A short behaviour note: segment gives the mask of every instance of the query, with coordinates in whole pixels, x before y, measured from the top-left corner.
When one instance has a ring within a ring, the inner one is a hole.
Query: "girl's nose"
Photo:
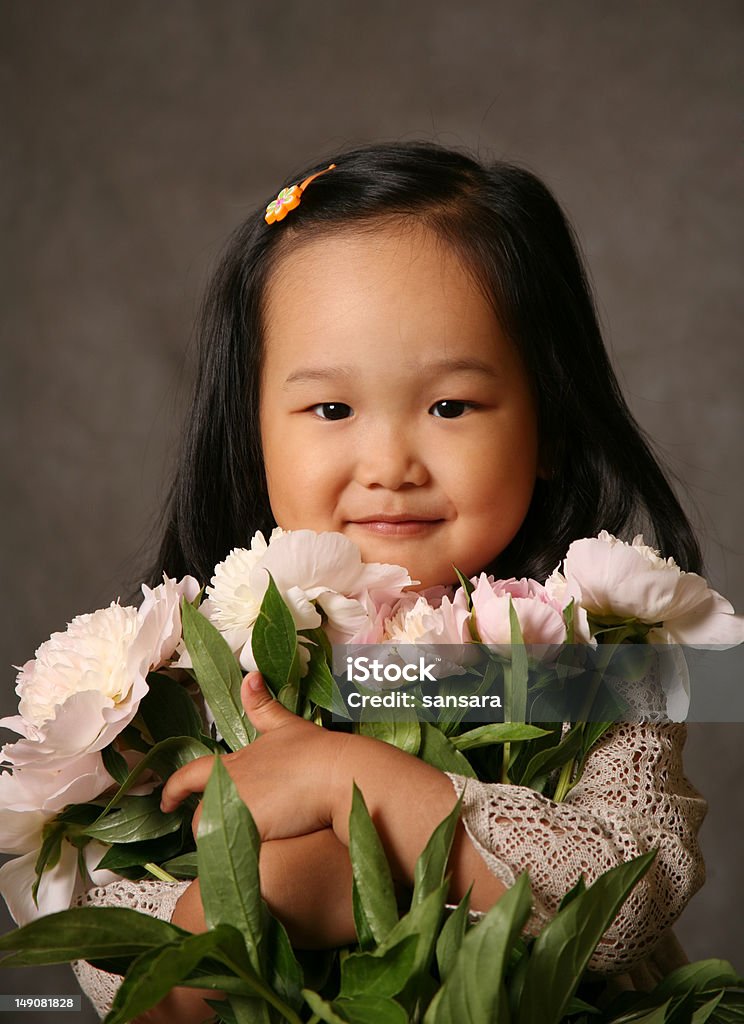
[[[357,481],[366,487],[378,486],[390,490],[395,490],[407,484],[414,486],[422,486],[429,480],[429,473],[424,455],[411,441],[403,430],[396,429],[388,431],[371,433],[357,449],[356,474]]]

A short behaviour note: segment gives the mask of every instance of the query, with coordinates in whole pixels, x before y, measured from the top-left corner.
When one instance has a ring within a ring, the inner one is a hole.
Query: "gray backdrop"
[[[70,618],[128,593],[143,563],[141,550],[160,502],[191,376],[190,327],[206,274],[228,232],[252,205],[269,201],[285,174],[348,143],[423,137],[526,163],[554,188],[576,225],[592,270],[610,353],[631,407],[681,481],[679,492],[703,538],[711,583],[743,611],[742,383],[741,62],[744,10],[739,2],[474,2],[461,6],[439,0],[376,3],[134,2],[0,2],[2,65],[2,373],[4,433],[2,713],[15,711],[14,669]],[[681,917],[678,933],[691,958],[725,956],[744,970],[742,864],[744,857],[743,799],[739,782],[744,725],[691,725],[686,757],[687,774],[711,803],[702,834],[709,881]],[[75,991],[67,967],[3,977],[2,992]]]

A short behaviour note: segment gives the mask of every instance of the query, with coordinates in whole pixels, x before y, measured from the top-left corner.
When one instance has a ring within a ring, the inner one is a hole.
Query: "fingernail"
[[[258,672],[249,673],[248,679],[249,687],[254,691],[259,691],[263,689],[263,680],[261,674]]]

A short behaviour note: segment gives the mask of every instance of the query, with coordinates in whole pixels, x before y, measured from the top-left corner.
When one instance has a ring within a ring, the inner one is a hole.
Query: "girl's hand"
[[[343,845],[349,846],[349,819],[352,800],[352,781],[359,786],[384,847],[394,879],[404,885],[413,885],[416,861],[435,827],[452,808],[457,799],[446,773],[381,740],[357,734],[332,732],[299,717],[275,700],[265,688],[260,672],[246,675],[240,692],[246,713],[261,735],[245,749],[223,756],[223,762],[254,819],[262,842],[305,835],[330,827]],[[450,899],[457,903],[473,881],[471,908],[486,911],[505,891],[468,838],[461,820],[456,830],[449,866],[451,872]],[[189,794],[204,791],[214,762],[212,756],[196,759],[173,774],[164,786],[160,806],[170,812]],[[200,808],[194,818],[194,831],[198,826]]]
[[[252,744],[236,752],[223,755],[222,760],[236,786],[239,796],[249,808],[257,826],[262,842],[304,835],[332,825],[335,789],[334,780],[336,762],[346,742],[347,734],[332,732],[302,718],[287,709],[269,693],[259,672],[251,672],[243,679],[241,697],[246,714],[260,734]],[[170,812],[191,793],[204,791],[214,763],[211,756],[196,759],[172,774],[163,789],[161,800],[162,811]],[[201,813],[201,805],[194,816],[193,829],[196,834]]]

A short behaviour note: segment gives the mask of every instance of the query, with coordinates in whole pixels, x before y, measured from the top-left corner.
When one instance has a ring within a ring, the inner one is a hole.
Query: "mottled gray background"
[[[738,0],[631,2],[474,2],[461,6],[441,0],[375,3],[134,2],[0,2],[2,126],[2,267],[3,559],[2,713],[14,711],[14,670],[54,629],[130,590],[169,466],[193,369],[187,343],[205,276],[227,234],[252,205],[270,200],[284,175],[349,143],[423,137],[526,163],[554,188],[577,227],[595,280],[610,353],[633,410],[681,480],[679,492],[703,537],[711,582],[743,611],[742,384],[741,63],[744,11]],[[678,934],[692,958],[727,957],[744,970],[744,901],[740,876],[744,853],[744,804],[740,784],[744,725],[691,725],[686,757],[687,773],[711,804],[702,834],[709,881],[681,917]],[[75,991],[67,967],[4,976],[1,991]]]

